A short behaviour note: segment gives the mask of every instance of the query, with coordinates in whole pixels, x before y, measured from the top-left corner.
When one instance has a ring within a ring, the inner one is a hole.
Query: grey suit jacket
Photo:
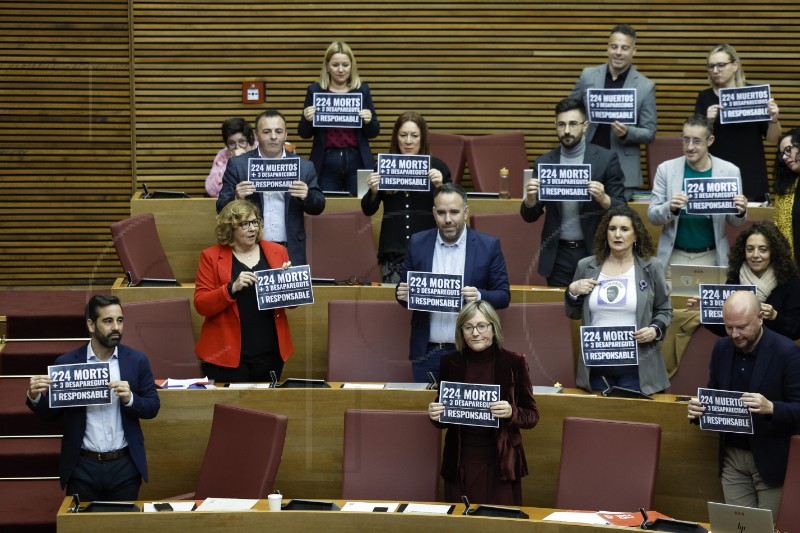
[[[655,324],[660,328],[663,336],[671,323],[673,312],[663,270],[660,263],[653,257],[646,259],[635,256],[635,287],[637,291],[636,316],[636,328],[640,329]],[[670,384],[663,358],[660,352],[660,340],[639,344],[639,377],[641,391],[646,394],[652,394],[666,389]],[[591,316],[586,297],[573,298],[565,291],[566,315],[574,320],[582,319],[583,325],[591,324]],[[590,256],[579,261],[574,279],[598,279],[602,266],[598,264],[595,256]],[[575,378],[577,386],[586,390],[591,390],[589,371],[580,357]]]
[[[684,155],[678,158],[666,161],[658,166],[654,180],[651,202],[648,207],[648,218],[653,225],[663,225],[658,245],[657,255],[663,267],[667,268],[674,246],[679,219],[679,215],[674,215],[669,207],[672,196],[682,191],[686,159]],[[719,216],[712,216],[716,248],[717,266],[727,266],[729,245],[724,226],[726,221],[734,227],[740,227],[744,222],[746,218],[746,212],[744,216],[731,215]],[[712,177],[738,177],[741,184],[741,177],[739,169],[733,164],[712,156]]]
[[[634,88],[637,92],[637,124],[628,126],[628,132],[623,139],[611,133],[611,149],[618,155],[625,178],[625,187],[637,187],[643,183],[641,172],[641,155],[640,144],[650,144],[656,136],[657,124],[655,85],[651,80],[639,72],[632,65],[624,83],[624,88]],[[606,63],[596,66],[584,68],[569,97],[581,99],[586,105],[586,89],[604,88],[608,64]],[[590,143],[598,127],[597,123],[590,123],[586,133],[586,137]]]

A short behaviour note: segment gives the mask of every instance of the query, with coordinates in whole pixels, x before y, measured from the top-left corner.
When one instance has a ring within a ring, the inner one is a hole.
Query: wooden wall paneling
[[[0,102],[0,151],[4,163],[0,168],[0,285],[108,285],[122,272],[114,251],[108,252],[110,241],[109,223],[127,215],[131,186],[130,86],[128,0],[79,1],[67,0],[60,2],[3,2],[0,6],[0,85],[4,94]]]
[[[103,255],[109,222],[125,217],[130,190],[142,184],[203,196],[205,178],[220,144],[219,125],[231,115],[251,119],[264,107],[278,107],[288,118],[289,140],[307,157],[311,142],[298,138],[295,131],[307,85],[316,79],[325,47],[333,40],[345,40],[353,46],[363,79],[370,84],[383,131],[372,143],[374,153],[387,150],[393,118],[406,109],[420,109],[433,130],[473,135],[519,130],[525,132],[529,161],[556,146],[552,106],[569,92],[583,67],[604,62],[607,35],[614,23],[631,23],[639,33],[636,67],[656,82],[660,135],[675,135],[693,107],[697,92],[706,87],[705,54],[715,44],[728,41],[740,51],[749,82],[770,83],[781,110],[784,129],[800,123],[796,36],[800,27],[800,6],[788,0],[696,3],[670,1],[547,3],[526,0],[508,5],[478,0],[391,3],[363,0],[287,4],[264,0],[232,6],[209,0],[163,3],[134,0],[67,0],[63,2],[2,2],[0,16],[0,82],[2,86],[0,152],[10,164],[0,167],[0,284],[76,284],[113,278],[120,269],[113,254]],[[241,81],[266,81],[268,102],[258,105],[241,104]],[[50,250],[74,250],[69,268],[49,257]],[[775,148],[764,146],[771,166]],[[26,199],[43,211],[34,215]]]

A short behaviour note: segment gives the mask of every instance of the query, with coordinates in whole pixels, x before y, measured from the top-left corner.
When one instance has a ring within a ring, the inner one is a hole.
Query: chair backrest
[[[311,273],[314,278],[332,278],[338,281],[351,280],[358,283],[381,281],[381,273],[378,264],[370,217],[365,216],[361,211],[326,212],[316,216],[305,215],[305,229],[307,237],[308,262],[311,268]]]
[[[150,363],[155,379],[173,378],[178,379],[201,378],[203,374],[197,357],[194,351],[195,344],[192,327],[192,320],[189,299],[178,299],[123,303],[125,322],[123,339],[125,344],[146,354]]]
[[[559,381],[564,387],[575,388],[575,365],[572,340],[572,325],[570,319],[565,315],[563,302],[537,303],[512,304],[507,308],[498,311],[504,334],[504,347],[508,350],[526,355],[531,379],[534,385],[552,386]]]
[[[479,192],[499,192],[499,170],[504,167],[509,170],[509,190],[511,198],[522,198],[523,186],[523,171],[531,167],[528,161],[525,144],[524,134],[520,132],[505,133],[472,137],[467,137],[467,159],[474,189]]]
[[[432,425],[426,411],[352,410],[346,410],[344,424],[344,443],[342,465],[342,499],[364,499],[394,501],[437,501],[441,443],[441,432]]]
[[[215,404],[211,431],[194,498],[199,499],[214,497],[262,499],[272,492],[284,445],[287,427],[287,416],[265,412],[234,405]]]
[[[409,356],[410,321],[411,312],[394,301],[378,301],[355,300],[351,301],[331,301],[328,305],[328,381],[393,382],[413,382]]]
[[[470,227],[498,238],[505,258],[507,271],[510,285],[547,285],[547,281],[538,271],[540,251],[541,234],[544,222],[544,217],[540,217],[535,223],[526,223],[518,212],[497,214],[478,214],[471,216]]]
[[[157,232],[154,215],[149,212],[126,219],[111,224],[111,231],[117,254],[124,271],[129,272],[132,285],[136,285],[144,278],[167,279],[176,279],[166,255]]]
[[[777,517],[776,530],[784,532],[796,531],[800,520],[800,487],[800,435],[796,435],[791,438],[789,455],[784,483]]]
[[[465,137],[457,134],[433,132],[429,132],[429,139],[431,154],[445,162],[451,173],[451,178],[453,183],[460,184],[462,179],[466,163],[466,148]]]
[[[555,508],[586,510],[631,511],[641,508],[652,510],[659,459],[661,428],[658,424],[565,417],[563,423],[563,438]]]
[[[646,157],[646,168],[651,190],[653,185],[655,174],[658,166],[665,161],[679,157],[683,154],[681,136],[656,136],[652,143],[647,144],[645,149]]]
[[[709,375],[709,365],[714,344],[721,338],[702,326],[698,326],[693,333],[691,338],[685,349],[676,372],[670,379],[669,392],[673,394],[688,395],[696,395],[698,387],[707,387]]]

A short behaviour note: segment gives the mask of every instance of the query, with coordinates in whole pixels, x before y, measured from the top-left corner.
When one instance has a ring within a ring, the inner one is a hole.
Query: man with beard
[[[534,172],[538,172],[538,164],[584,164],[592,166],[588,190],[591,200],[587,202],[571,201],[555,202],[538,200],[540,180],[534,177],[526,184],[526,196],[521,206],[521,216],[527,222],[534,222],[545,214],[538,270],[547,280],[549,286],[568,286],[573,280],[576,266],[579,260],[592,254],[593,241],[596,229],[603,212],[611,207],[624,204],[624,177],[617,154],[597,145],[587,143],[584,134],[588,125],[585,107],[579,99],[567,98],[559,102],[555,108],[556,120],[555,124],[560,146],[538,158],[534,165]]]
[[[790,442],[800,423],[800,348],[790,339],[763,327],[763,312],[756,295],[748,291],[736,291],[723,304],[723,319],[728,336],[721,339],[714,346],[709,367],[710,373],[707,388],[713,389],[742,392],[741,401],[751,414],[753,433],[720,432],[719,470],[726,504],[771,509],[776,520],[787,466]],[[688,417],[692,423],[697,423],[706,409],[698,399],[691,399],[688,405]]]
[[[59,474],[62,488],[66,487],[67,494],[78,494],[82,500],[136,500],[142,479],[147,480],[147,468],[143,436],[138,419],[153,419],[159,411],[160,402],[147,356],[142,353],[120,344],[123,331],[123,314],[119,299],[115,296],[95,295],[87,302],[86,319],[91,338],[88,344],[59,357],[54,365],[74,365],[84,363],[108,363],[110,376],[108,387],[112,392],[110,404],[57,408],[50,408],[48,395],[52,381],[48,375],[31,376],[26,402],[30,409],[46,420],[55,420],[63,415],[65,419]]]

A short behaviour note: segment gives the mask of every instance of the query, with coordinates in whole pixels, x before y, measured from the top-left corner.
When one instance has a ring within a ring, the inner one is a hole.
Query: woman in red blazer
[[[272,370],[279,378],[285,361],[293,354],[293,344],[285,309],[258,311],[254,271],[291,266],[285,246],[262,240],[262,221],[257,207],[248,201],[238,200],[227,204],[217,217],[215,230],[218,244],[205,249],[201,255],[197,272],[194,305],[198,313],[206,318],[195,350],[208,377],[220,382],[269,382]]]

